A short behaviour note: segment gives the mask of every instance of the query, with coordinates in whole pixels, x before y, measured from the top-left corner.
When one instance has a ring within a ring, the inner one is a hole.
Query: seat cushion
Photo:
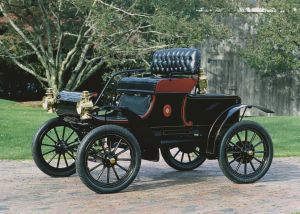
[[[118,84],[118,89],[116,90],[120,93],[133,94],[146,94],[167,93],[190,93],[197,83],[197,79],[191,78],[159,78],[147,77],[143,78],[133,77],[127,77],[121,79]]]
[[[151,78],[147,77],[145,78],[129,77],[125,77],[120,80],[118,84],[118,89],[116,90],[120,93],[134,93],[147,94],[151,94],[155,93],[155,90],[157,83],[162,79],[158,78]]]
[[[201,57],[200,52],[198,49],[190,48],[174,48],[170,49],[165,49],[156,51],[153,55],[153,59],[151,65],[151,69],[153,73],[160,74],[196,74],[199,72],[201,61]]]

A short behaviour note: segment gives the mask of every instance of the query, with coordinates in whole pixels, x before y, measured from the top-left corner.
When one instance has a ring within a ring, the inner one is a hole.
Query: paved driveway
[[[162,161],[155,163],[143,161],[139,175],[134,182],[126,190],[116,194],[104,195],[95,194],[85,187],[76,175],[68,178],[51,178],[40,172],[32,161],[0,161],[0,213],[100,213],[218,213],[293,213],[300,212],[300,158],[276,158],[266,176],[255,184],[240,185],[230,182],[221,172],[216,161],[207,161],[196,170],[188,172],[179,172],[170,168]]]

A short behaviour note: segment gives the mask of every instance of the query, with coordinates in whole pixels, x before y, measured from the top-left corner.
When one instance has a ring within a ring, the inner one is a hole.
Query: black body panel
[[[191,95],[187,96],[186,115],[187,120],[192,121],[194,125],[207,126],[211,126],[220,114],[225,111],[228,107],[236,105],[241,103],[241,99],[237,96],[216,95],[214,94],[209,94],[205,95],[196,95],[198,96]],[[233,116],[227,123],[234,123],[238,121],[239,113],[236,113],[234,117]]]
[[[77,92],[62,91],[56,96],[57,102],[55,106],[56,113],[60,116],[68,115],[69,116],[79,117],[79,116],[76,110],[76,105],[81,99],[81,94],[83,93]]]

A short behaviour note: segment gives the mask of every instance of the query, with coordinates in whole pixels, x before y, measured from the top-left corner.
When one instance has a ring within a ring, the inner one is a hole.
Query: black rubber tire
[[[70,125],[63,120],[58,117],[49,120],[42,125],[37,132],[33,139],[32,148],[32,153],[33,159],[38,168],[43,172],[48,175],[54,177],[67,177],[74,174],[76,171],[75,162],[71,165],[68,167],[58,169],[51,166],[45,161],[42,155],[41,148],[41,146],[43,138],[48,131],[55,127],[62,126],[62,125],[72,129],[75,131]],[[79,132],[76,132],[78,136],[79,136]]]
[[[188,163],[182,163],[178,161],[174,158],[170,152],[170,147],[167,145],[162,145],[160,149],[163,158],[168,165],[173,168],[180,171],[189,171],[197,168],[201,165],[202,165],[205,160],[206,160],[205,153],[202,151],[196,159]],[[200,149],[202,150],[201,147]]]
[[[225,133],[222,139],[220,147],[219,160],[219,165],[222,171],[226,177],[235,183],[244,184],[251,183],[255,182],[264,176],[269,169],[271,165],[273,157],[273,146],[271,138],[267,132],[262,126],[255,122],[251,121],[240,121],[228,129]],[[257,171],[253,171],[250,175],[242,175],[234,172],[227,160],[226,150],[227,146],[227,142],[232,139],[233,136],[240,131],[245,129],[254,131],[259,134],[261,138],[265,141],[265,145],[267,149],[267,157],[263,165]]]
[[[104,125],[94,129],[85,136],[82,141],[78,149],[77,153],[76,164],[76,168],[79,176],[81,180],[88,188],[97,193],[115,193],[120,191],[124,189],[130,185],[133,181],[137,175],[139,171],[141,162],[141,152],[140,147],[136,138],[130,131],[125,128],[115,125]],[[129,143],[132,149],[133,166],[130,167],[130,173],[126,176],[125,180],[121,181],[117,186],[111,187],[107,185],[102,185],[89,174],[88,169],[85,163],[86,159],[87,148],[94,142],[102,137],[109,135],[116,135],[120,136],[124,139]]]

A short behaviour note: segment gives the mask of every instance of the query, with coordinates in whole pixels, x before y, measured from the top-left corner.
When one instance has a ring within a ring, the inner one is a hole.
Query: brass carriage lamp
[[[91,97],[89,92],[87,91],[83,91],[81,95],[81,99],[78,103],[77,101],[76,109],[78,114],[80,115],[81,119],[90,119],[91,117],[90,115],[93,109],[94,104],[93,103],[90,99]]]
[[[48,113],[53,113],[54,111],[54,106],[56,101],[54,89],[52,88],[47,88],[46,91],[45,96],[43,98],[42,103],[42,107],[46,110],[47,110]]]
[[[207,76],[205,72],[204,68],[200,68],[199,75],[199,93],[201,94],[205,94],[207,90],[208,83],[207,82]]]

